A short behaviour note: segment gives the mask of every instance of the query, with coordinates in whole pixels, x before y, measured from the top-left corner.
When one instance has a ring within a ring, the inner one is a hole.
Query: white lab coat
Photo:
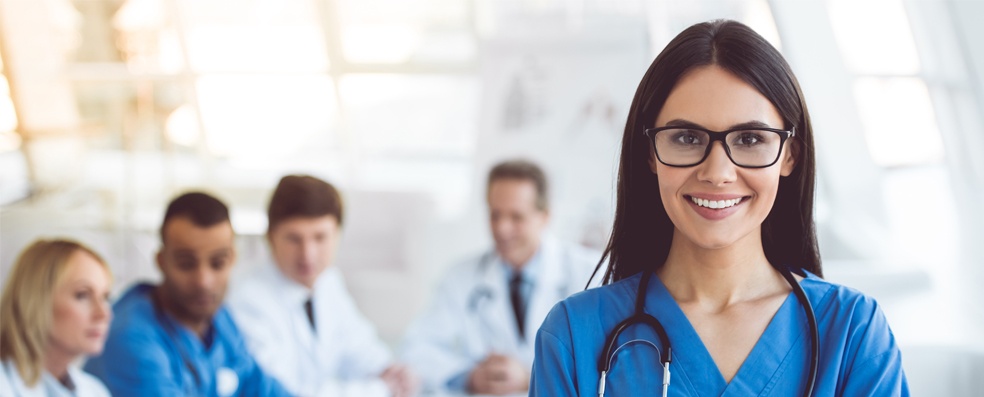
[[[389,390],[378,376],[390,363],[392,358],[388,349],[378,337],[373,326],[359,311],[351,298],[337,269],[329,268],[324,271],[311,291],[287,278],[275,265],[269,264],[235,282],[227,300],[228,308],[243,335],[249,349],[264,371],[276,378],[291,392],[300,396],[389,396]],[[304,302],[312,293],[316,331],[312,330],[304,309]]]
[[[2,364],[2,371],[0,371],[0,396],[5,397],[110,397],[111,395],[105,386],[98,379],[76,367],[69,365],[68,372],[72,382],[76,386],[74,391],[68,389],[52,375],[43,369],[40,381],[32,387],[27,387],[12,360],[5,360]]]
[[[425,388],[433,390],[445,389],[452,378],[469,371],[492,352],[504,354],[518,359],[526,365],[532,366],[535,334],[548,312],[556,303],[572,294],[583,290],[602,253],[576,245],[563,243],[549,237],[544,239],[538,252],[540,263],[527,304],[523,338],[519,335],[508,292],[506,264],[493,250],[453,267],[439,286],[428,309],[411,324],[406,335],[401,358],[421,376]],[[595,278],[592,285],[599,285],[600,276]]]

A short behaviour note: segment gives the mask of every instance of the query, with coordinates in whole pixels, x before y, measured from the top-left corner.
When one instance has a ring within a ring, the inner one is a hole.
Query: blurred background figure
[[[52,396],[109,397],[109,392],[99,380],[72,364],[80,357],[99,354],[103,349],[112,315],[109,299],[112,277],[108,267],[101,257],[89,248],[69,240],[37,240],[21,253],[7,278],[0,303],[0,358],[3,366],[0,375],[0,396]]]
[[[546,314],[557,302],[585,288],[602,253],[558,240],[546,233],[550,215],[547,177],[539,166],[526,160],[512,160],[497,164],[489,173],[487,183],[488,220],[495,247],[452,267],[440,286],[429,309],[411,325],[406,337],[404,357],[410,365],[423,374],[429,388],[473,393],[502,395],[526,392],[528,388],[534,350],[533,339]]]
[[[335,187],[321,179],[304,175],[289,175],[281,179],[269,201],[267,238],[271,249],[273,263],[262,266],[233,285],[229,300],[230,311],[244,335],[248,346],[262,367],[282,382],[289,391],[302,396],[381,396],[408,397],[417,393],[417,378],[404,366],[393,363],[389,349],[378,336],[373,326],[359,311],[349,294],[338,270],[333,264],[343,226],[344,210],[342,197]]]
[[[913,394],[969,396],[984,388],[984,354],[984,293],[983,207],[977,198],[984,195],[984,46],[976,45],[984,35],[984,1],[694,0],[683,2],[631,0],[279,0],[0,0],[0,275],[9,271],[19,250],[43,235],[68,236],[96,249],[113,268],[116,293],[138,280],[160,281],[155,262],[160,216],[172,196],[203,188],[228,200],[241,261],[233,272],[241,274],[268,263],[266,202],[282,175],[306,174],[330,181],[346,195],[346,227],[335,263],[355,304],[389,346],[395,348],[410,324],[433,300],[437,285],[456,261],[488,247],[486,173],[499,159],[521,157],[536,161],[552,178],[550,234],[599,250],[606,244],[613,218],[616,160],[620,137],[635,88],[648,65],[675,33],[697,22],[727,17],[747,24],[773,44],[797,72],[817,133],[817,231],[826,279],[867,292],[881,303],[899,341]]]
[[[156,260],[163,279],[160,284],[139,283],[130,287],[114,305],[116,317],[112,323],[105,351],[87,362],[85,369],[103,380],[115,396],[172,395],[224,397],[233,396],[287,396],[291,395],[274,379],[266,375],[248,352],[239,330],[223,304],[231,270],[236,262],[234,235],[226,205],[214,197],[204,193],[192,192],[177,197],[169,204],[160,228],[161,244]]]

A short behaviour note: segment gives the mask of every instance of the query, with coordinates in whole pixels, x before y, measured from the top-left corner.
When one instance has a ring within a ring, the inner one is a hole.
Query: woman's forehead
[[[685,120],[712,130],[725,130],[735,125],[756,121],[764,123],[775,128],[783,128],[782,119],[778,111],[768,98],[753,87],[730,72],[716,65],[711,65],[695,69],[683,75],[671,91],[656,120],[656,126],[662,126],[671,120]]]

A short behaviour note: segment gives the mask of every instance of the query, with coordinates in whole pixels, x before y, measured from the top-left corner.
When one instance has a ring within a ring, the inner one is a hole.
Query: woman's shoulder
[[[592,309],[613,304],[614,303],[620,303],[626,300],[633,301],[638,287],[640,275],[639,274],[605,285],[591,288],[573,294],[560,302],[573,309]]]
[[[801,284],[810,299],[815,312],[820,334],[823,338],[823,348],[828,351],[843,354],[850,371],[859,379],[866,378],[861,374],[880,368],[894,367],[900,365],[901,357],[899,349],[888,321],[876,299],[853,288],[825,280],[810,274]]]
[[[14,394],[13,386],[15,381],[14,376],[19,381],[19,374],[13,364],[12,360],[7,359],[2,361],[0,364],[0,396],[13,396]]]
[[[610,284],[591,288],[578,292],[555,304],[544,322],[544,328],[559,327],[567,328],[573,323],[580,323],[588,319],[596,320],[602,317],[607,317],[623,308],[631,309],[639,279],[639,274]]]
[[[108,397],[112,395],[100,380],[94,376],[78,368],[70,368],[70,373],[72,378],[75,383],[78,393],[77,395],[81,397]]]
[[[833,305],[840,307],[855,307],[859,309],[871,310],[877,308],[877,301],[872,297],[854,288],[821,278],[811,273],[807,272],[807,277],[803,279],[800,283],[815,309],[822,309],[828,306]]]
[[[816,317],[821,328],[829,328],[831,332],[844,332],[846,336],[860,329],[871,330],[877,330],[872,335],[891,334],[885,315],[876,299],[856,289],[820,278],[811,274],[800,283],[814,308]]]

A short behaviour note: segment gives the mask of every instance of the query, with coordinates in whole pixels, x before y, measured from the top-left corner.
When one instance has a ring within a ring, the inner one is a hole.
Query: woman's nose
[[[723,143],[719,142],[713,142],[707,158],[702,163],[698,165],[698,171],[697,176],[700,181],[710,183],[716,186],[734,182],[736,178],[736,166],[729,157]]]

